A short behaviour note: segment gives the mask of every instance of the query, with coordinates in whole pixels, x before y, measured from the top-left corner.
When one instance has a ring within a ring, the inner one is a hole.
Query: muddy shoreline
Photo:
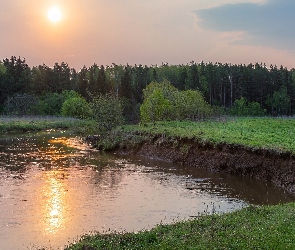
[[[121,154],[137,155],[164,160],[166,161],[183,164],[187,166],[203,168],[217,172],[222,172],[247,178],[253,178],[270,182],[277,186],[282,188],[288,192],[295,193],[295,155],[288,152],[279,152],[271,150],[253,148],[240,145],[232,145],[224,143],[220,144],[215,144],[208,142],[200,142],[194,138],[193,139],[172,137],[168,138],[163,136],[153,136],[131,143],[128,139],[119,143],[109,150]],[[100,149],[99,139],[95,138],[91,143]],[[129,135],[129,140],[133,136]]]

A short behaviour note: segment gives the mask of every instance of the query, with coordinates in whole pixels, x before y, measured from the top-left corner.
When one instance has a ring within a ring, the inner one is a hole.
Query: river
[[[208,171],[141,157],[108,154],[92,149],[78,138],[72,137],[63,131],[48,131],[23,135],[6,135],[0,137],[0,243],[1,249],[37,249],[43,247],[55,249],[62,249],[66,245],[79,239],[81,235],[92,232],[127,231],[137,231],[151,228],[160,223],[171,223],[175,221],[193,218],[202,214],[230,212],[252,204],[258,205],[265,204],[276,204],[294,201],[295,197],[268,183],[255,180],[251,180],[220,173],[213,173]]]

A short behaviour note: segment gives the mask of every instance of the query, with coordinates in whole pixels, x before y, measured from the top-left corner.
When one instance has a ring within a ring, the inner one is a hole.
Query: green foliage
[[[201,92],[205,101],[211,105],[223,107],[227,110],[233,107],[234,101],[244,97],[248,102],[249,109],[244,115],[261,115],[261,111],[274,115],[295,115],[295,69],[288,70],[282,66],[278,67],[271,64],[268,68],[265,64],[234,65],[218,63],[199,63],[191,62],[185,65],[171,65],[167,64],[148,66],[138,65],[132,66],[116,65],[106,66],[94,64],[90,68],[83,67],[78,72],[63,62],[61,64],[55,63],[52,68],[44,64],[31,68],[27,65],[24,58],[13,56],[0,62],[0,110],[3,111],[3,105],[7,98],[19,94],[26,93],[35,97],[40,100],[34,109],[34,114],[57,114],[61,112],[61,107],[64,101],[69,98],[58,100],[58,96],[52,96],[52,92],[61,95],[64,90],[75,90],[89,102],[99,94],[112,94],[119,98],[127,98],[132,107],[142,104],[143,100],[153,93],[154,87],[162,89],[165,98],[174,106],[174,92],[186,90],[196,90]],[[138,108],[129,110],[128,116],[125,109],[124,113],[128,118],[137,116]],[[146,86],[153,81],[159,81],[155,83],[150,89]],[[144,88],[147,93],[143,96]],[[250,114],[252,109],[255,114]],[[260,110],[256,102],[261,106]],[[175,119],[174,116],[168,119]]]
[[[6,72],[6,68],[2,62],[0,62],[0,77],[3,77]]]
[[[91,108],[92,108],[93,116],[97,123],[98,129],[99,131],[104,132],[109,131],[113,128],[117,126],[122,124],[124,120],[123,117],[123,110],[122,106],[121,101],[116,99],[114,96],[109,94],[110,95],[100,95],[93,100],[90,104]]]
[[[263,110],[258,102],[251,102],[249,103],[246,99],[242,97],[242,98],[235,100],[234,105],[231,109],[230,112],[231,115],[238,116],[262,116],[266,115],[266,110]]]
[[[68,91],[69,90],[65,90],[61,92],[63,93],[47,93],[39,98],[39,99],[36,103],[32,108],[32,113],[35,115],[52,115],[56,116],[61,115],[62,109],[63,104],[66,100],[74,98],[79,98],[80,96],[78,93],[72,90]]]
[[[163,92],[159,89],[154,89],[152,93],[148,98],[144,100],[144,102],[141,106],[140,110],[141,114],[141,121],[144,122],[148,122],[152,121],[152,122],[156,121],[165,120],[169,120],[170,114],[172,110],[172,106],[169,100],[167,100],[164,96]]]
[[[62,108],[62,115],[65,116],[83,119],[91,118],[92,116],[92,111],[89,104],[86,101],[83,97],[71,97],[73,98],[68,99],[63,103]]]
[[[211,115],[211,109],[208,104],[204,100],[202,95],[198,90],[194,90],[179,91],[174,87],[166,80],[161,83],[153,82],[147,86],[144,90],[144,101],[141,107],[141,118],[142,122],[158,121],[165,120],[194,120],[202,118]]]
[[[274,108],[275,115],[279,115],[286,114],[288,110],[290,102],[290,98],[287,92],[287,88],[284,86],[282,86],[279,90],[274,92],[272,97],[269,97],[267,101],[267,104],[272,107],[272,111]]]
[[[71,90],[66,90],[62,91],[61,95],[64,101],[65,101],[72,98],[78,98],[80,97],[79,93],[75,92],[77,91]]]
[[[61,110],[64,99],[62,95],[57,93],[47,93],[40,101],[37,105],[36,107],[40,108],[37,111],[36,109],[37,114],[55,115],[59,115],[61,114]]]
[[[25,93],[26,94],[15,94],[14,96],[10,97],[7,98],[4,104],[4,112],[5,114],[16,115],[27,115],[32,114],[33,110],[33,106],[36,105],[37,101],[37,97],[36,99],[35,97]]]
[[[185,91],[181,91],[176,93],[174,98],[174,108],[175,120],[198,120],[202,118],[208,117],[211,113],[211,109],[209,105],[204,101],[203,95],[198,91],[194,90],[187,90]]]
[[[171,101],[172,101],[174,97],[174,93],[178,91],[168,80],[164,80],[161,82],[151,82],[143,91],[144,100],[145,99],[149,98],[149,96],[153,94],[154,90],[159,90],[163,93],[164,97],[165,98]]]

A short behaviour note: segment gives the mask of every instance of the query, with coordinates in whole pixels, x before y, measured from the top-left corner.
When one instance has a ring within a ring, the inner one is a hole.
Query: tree
[[[4,80],[5,72],[6,74],[6,69],[3,63],[0,62],[0,113],[2,110],[2,105],[7,97],[5,92],[4,89],[5,84]]]
[[[30,69],[28,65],[26,63],[25,59],[17,58],[13,56],[9,59],[4,59],[3,62],[4,67],[6,68],[4,76],[4,85],[2,90],[6,96],[11,96],[17,93],[25,93],[27,89],[27,88],[30,84],[31,78]]]
[[[263,110],[258,102],[248,102],[243,96],[242,98],[235,100],[234,105],[231,109],[230,112],[231,115],[240,116],[263,116],[266,114],[266,110]]]
[[[272,114],[275,115],[282,115],[287,114],[288,108],[289,108],[290,98],[287,92],[287,90],[285,86],[282,86],[279,90],[274,92],[272,97],[269,97],[267,102],[272,108]]]
[[[99,131],[104,132],[109,131],[113,128],[122,124],[124,120],[123,119],[123,111],[122,106],[120,101],[116,99],[116,97],[110,94],[106,94],[108,95],[100,95],[94,98],[94,100],[90,103],[91,109],[92,107],[93,116],[97,123],[98,129]]]
[[[67,116],[77,118],[84,119],[91,118],[92,116],[92,111],[89,104],[86,101],[83,97],[77,96],[79,97],[75,97],[68,99],[63,103],[61,112],[63,116]]]
[[[85,66],[84,66],[80,71],[77,76],[77,92],[83,97],[87,100],[89,101],[90,99],[87,89],[88,89],[87,69]]]
[[[186,79],[185,85],[185,89],[190,90],[195,90],[199,88],[199,75],[198,68],[197,64],[193,61],[192,61],[189,67],[187,81]]]
[[[172,106],[170,102],[165,98],[162,90],[158,89],[154,89],[152,94],[147,97],[144,101],[140,108],[141,117],[141,121],[144,122],[151,122],[163,120],[169,120],[170,113],[172,109]]]
[[[181,120],[198,120],[209,116],[212,112],[212,111],[210,107],[205,101],[203,96],[200,91],[194,90],[188,90],[184,91],[180,91],[175,95],[174,108],[174,112],[172,112],[176,115],[174,119]]]
[[[133,96],[132,93],[132,85],[131,70],[130,66],[127,65],[124,69],[123,74],[121,78],[121,84],[119,90],[119,94],[120,98],[124,97],[130,100],[131,100]]]
[[[178,91],[168,80],[164,80],[161,82],[151,82],[143,91],[143,95],[145,100],[146,99],[151,95],[152,95],[155,89],[161,90],[163,93],[165,98],[169,100],[173,101],[174,97],[174,93]]]
[[[33,106],[36,105],[37,101],[38,101],[37,98],[26,93],[22,94],[17,93],[11,97],[8,97],[5,102],[4,107],[4,112],[9,115],[29,115],[33,113]]]
[[[186,120],[184,119],[194,120],[202,118],[209,115],[211,112],[211,108],[205,101],[202,94],[196,90],[179,91],[166,80],[160,83],[153,82],[147,86],[147,87],[144,91],[144,101],[140,108],[141,114],[141,120],[144,122],[150,122],[162,120]]]

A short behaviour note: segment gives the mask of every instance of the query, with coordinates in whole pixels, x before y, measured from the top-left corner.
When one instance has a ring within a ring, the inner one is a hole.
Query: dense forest
[[[201,92],[206,102],[212,106],[217,107],[227,113],[234,109],[235,105],[257,105],[268,115],[278,116],[285,115],[291,116],[295,114],[295,69],[289,70],[282,66],[270,65],[269,67],[264,64],[260,63],[246,65],[242,64],[237,65],[217,63],[199,63],[191,62],[185,65],[171,65],[167,63],[160,65],[145,66],[141,65],[114,65],[106,66],[94,64],[88,68],[84,66],[79,71],[69,67],[67,63],[55,63],[52,68],[44,64],[30,68],[24,58],[12,56],[4,59],[0,62],[0,114],[35,115],[61,115],[61,105],[70,97],[79,96],[90,103],[96,96],[110,95],[123,101],[125,118],[131,121],[136,121],[139,117],[139,108],[143,101],[143,90],[152,82],[160,82],[168,80],[172,85],[180,91],[189,90],[197,90]]]

